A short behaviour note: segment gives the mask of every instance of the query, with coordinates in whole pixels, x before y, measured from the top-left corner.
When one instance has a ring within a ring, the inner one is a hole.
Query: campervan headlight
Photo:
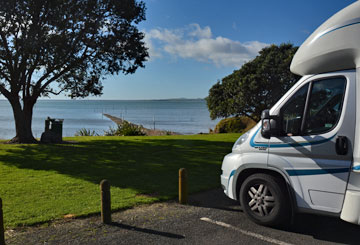
[[[238,138],[238,139],[233,146],[232,150],[237,150],[240,146],[240,145],[246,141],[249,136],[249,132],[247,132],[245,133]]]

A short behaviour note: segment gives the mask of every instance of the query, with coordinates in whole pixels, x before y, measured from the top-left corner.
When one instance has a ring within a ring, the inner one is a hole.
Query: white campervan
[[[291,66],[291,72],[304,76],[269,110],[262,112],[262,120],[252,129],[240,137],[233,146],[232,152],[223,158],[221,183],[226,195],[235,200],[239,200],[244,212],[255,222],[267,225],[279,224],[296,212],[309,212],[335,215],[348,222],[360,224],[360,1],[357,1],[334,15],[318,28],[300,47],[294,57]]]

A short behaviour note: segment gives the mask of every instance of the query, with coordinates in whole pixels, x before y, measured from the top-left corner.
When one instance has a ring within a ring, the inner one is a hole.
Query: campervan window
[[[335,127],[340,117],[346,85],[346,79],[341,77],[333,78],[314,81],[305,85],[296,92],[284,106],[282,109],[282,127],[284,136],[311,135],[325,133],[329,131]],[[311,90],[308,97],[308,93],[309,85]],[[303,116],[306,109],[306,117]],[[303,129],[300,128],[303,124]]]
[[[324,133],[329,131],[335,127],[340,117],[345,89],[346,82],[345,78],[332,78],[334,79],[329,79],[317,81],[314,82],[313,85],[309,102],[309,108],[307,112],[304,134],[317,134]]]
[[[285,105],[282,109],[282,122],[283,127],[282,127],[284,135],[291,136],[301,135],[300,134],[300,130],[303,114],[309,84],[306,84],[306,85],[299,89],[290,99]]]

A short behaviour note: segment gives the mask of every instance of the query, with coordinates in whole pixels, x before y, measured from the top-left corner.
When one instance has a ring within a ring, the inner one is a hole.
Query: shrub
[[[114,128],[110,126],[109,129],[110,130],[104,131],[104,136],[116,136],[117,129]]]
[[[98,136],[98,135],[93,129],[92,131],[89,129],[83,128],[81,129],[77,131],[76,130],[75,136]]]
[[[214,130],[214,133],[243,133],[247,131],[253,127],[256,123],[255,121],[247,117],[234,117],[230,118],[227,118],[220,121],[216,126]]]
[[[142,136],[146,134],[143,132],[143,128],[144,127],[133,124],[132,124],[126,121],[125,120],[122,124],[118,124],[117,127],[117,129],[110,127],[108,131],[105,131],[104,134],[106,136]]]

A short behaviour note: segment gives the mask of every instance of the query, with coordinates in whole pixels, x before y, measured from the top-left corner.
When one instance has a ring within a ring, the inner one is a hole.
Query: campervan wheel
[[[285,222],[288,216],[289,218],[290,203],[286,194],[286,190],[282,181],[272,175],[262,174],[255,174],[248,177],[241,186],[240,193],[240,203],[248,217],[258,224],[267,225],[277,225]]]

